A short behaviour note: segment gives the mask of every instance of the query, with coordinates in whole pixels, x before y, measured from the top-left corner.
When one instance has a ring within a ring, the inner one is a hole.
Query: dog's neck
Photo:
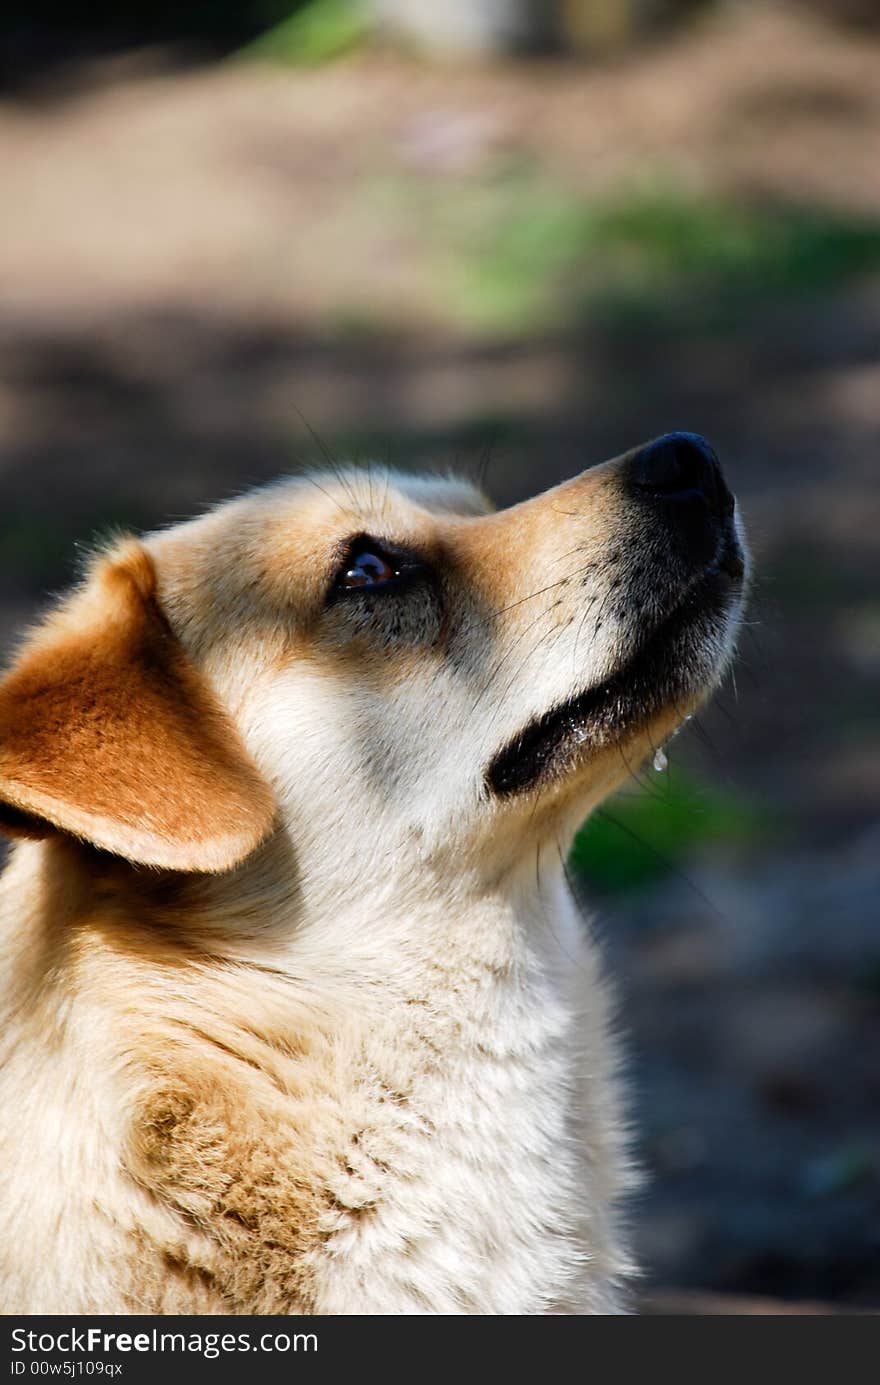
[[[167,950],[203,951],[213,957],[274,968],[317,983],[356,974],[378,984],[386,974],[398,987],[406,976],[426,973],[439,980],[447,957],[451,976],[460,964],[501,977],[515,973],[520,977],[536,963],[545,972],[557,960],[564,970],[580,932],[559,850],[533,844],[491,875],[469,871],[452,853],[430,857],[394,852],[394,873],[353,867],[327,883],[300,862],[288,836],[281,831],[237,870],[220,876],[194,876],[143,869],[61,836],[17,847],[15,873],[6,872],[11,904],[18,893],[12,883],[28,881],[28,894],[39,906],[36,930],[62,934],[99,917],[111,943],[114,917],[131,933],[140,932],[162,940]]]
[[[183,906],[188,928],[203,929],[213,951],[240,961],[272,966],[316,985],[335,985],[353,981],[402,992],[428,989],[437,994],[446,986],[461,995],[466,976],[519,984],[534,971],[553,976],[569,972],[572,953],[578,951],[579,918],[573,907],[560,852],[533,844],[490,876],[470,870],[451,852],[427,856],[397,848],[383,855],[393,866],[357,867],[331,878],[300,861],[287,835],[280,834],[231,877],[177,882],[180,897],[163,886],[141,905],[158,912],[158,921],[172,923],[175,910]]]

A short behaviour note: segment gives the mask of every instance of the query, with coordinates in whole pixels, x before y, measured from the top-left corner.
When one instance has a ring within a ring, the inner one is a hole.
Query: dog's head
[[[742,602],[745,563],[733,502],[714,455],[701,439],[685,433],[666,436],[511,509],[491,514],[481,495],[467,484],[360,469],[293,479],[222,506],[205,517],[112,550],[96,562],[84,586],[32,636],[0,688],[0,824],[15,835],[61,832],[137,863],[185,871],[225,872],[276,831],[287,831],[307,872],[345,876],[355,889],[417,854],[467,869],[516,860],[530,832],[564,835],[708,694],[730,658]]]

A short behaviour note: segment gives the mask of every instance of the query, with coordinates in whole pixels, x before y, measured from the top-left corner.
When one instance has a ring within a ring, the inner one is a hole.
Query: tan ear
[[[12,835],[39,836],[54,827],[139,864],[188,871],[223,871],[246,857],[270,831],[276,809],[272,793],[249,758],[237,730],[173,634],[156,599],[156,576],[150,556],[132,541],[99,562],[89,582],[34,635],[0,687],[0,828]]]

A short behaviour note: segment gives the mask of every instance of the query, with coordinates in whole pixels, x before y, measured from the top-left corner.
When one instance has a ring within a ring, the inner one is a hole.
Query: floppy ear
[[[224,871],[246,857],[270,831],[276,809],[271,791],[251,761],[232,722],[175,637],[157,601],[155,569],[146,551],[133,541],[99,562],[89,582],[37,631],[0,687],[0,828],[12,835],[45,836],[53,827],[139,864],[188,871]]]

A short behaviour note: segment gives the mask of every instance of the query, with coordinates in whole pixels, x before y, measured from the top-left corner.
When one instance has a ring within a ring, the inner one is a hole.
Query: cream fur
[[[406,479],[374,471],[287,482],[145,540],[163,620],[250,761],[235,758],[236,794],[255,769],[275,801],[274,826],[244,831],[200,800],[198,841],[211,843],[200,874],[143,868],[128,825],[113,855],[92,848],[79,779],[57,792],[78,802],[51,820],[66,830],[17,845],[0,884],[0,1099],[8,1117],[0,1134],[0,1307],[14,1313],[614,1313],[624,1311],[631,1264],[619,1214],[631,1178],[607,991],[564,878],[563,861],[579,821],[713,684],[730,653],[739,601],[695,651],[694,693],[617,742],[589,744],[563,778],[510,802],[487,797],[482,776],[490,757],[536,714],[612,673],[635,649],[639,633],[607,604],[613,576],[638,547],[614,462],[513,510],[490,516],[476,493],[457,482]],[[362,532],[420,547],[445,575],[442,603],[377,631],[360,608],[324,605],[327,580],[340,541]],[[167,797],[186,806],[187,778],[169,750]],[[151,808],[150,837],[180,835],[179,818]],[[24,785],[6,799],[40,816]],[[101,847],[113,836],[112,799],[101,821]],[[31,656],[52,662],[52,639]],[[128,754],[122,717],[118,756]],[[171,840],[167,860],[185,859]]]

